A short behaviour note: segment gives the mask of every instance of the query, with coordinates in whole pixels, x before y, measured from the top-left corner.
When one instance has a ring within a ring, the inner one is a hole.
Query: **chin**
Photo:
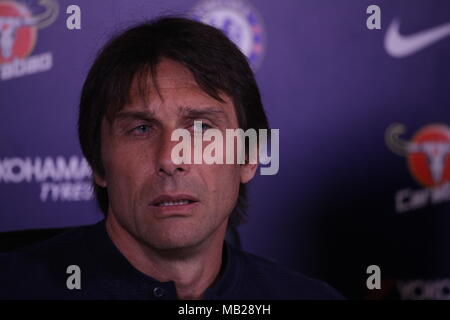
[[[146,244],[155,249],[160,250],[183,250],[197,247],[205,238],[200,235],[182,234],[178,233],[169,234],[167,233],[163,234],[153,233],[153,237],[144,237],[143,239]]]
[[[184,219],[180,220],[177,219],[172,221],[167,221],[163,223],[150,223],[140,230],[136,230],[141,240],[150,247],[159,250],[182,250],[189,251],[189,249],[194,250],[198,249],[203,243],[208,242],[217,236],[218,231],[220,233],[222,223],[202,223],[197,221],[185,220]]]

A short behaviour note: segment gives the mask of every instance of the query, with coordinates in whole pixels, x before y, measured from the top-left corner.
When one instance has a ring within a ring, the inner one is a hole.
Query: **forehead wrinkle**
[[[209,106],[204,108],[194,108],[190,106],[179,106],[178,108],[178,112],[179,116],[193,118],[206,115],[216,115],[216,116],[228,118],[226,114],[222,108],[213,106]]]

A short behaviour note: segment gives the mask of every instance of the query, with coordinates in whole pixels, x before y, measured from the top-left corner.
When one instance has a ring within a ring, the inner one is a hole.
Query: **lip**
[[[150,205],[155,206],[159,203],[166,201],[171,201],[188,200],[192,202],[199,202],[198,198],[188,194],[162,194],[157,197],[150,202]]]
[[[155,217],[160,218],[171,216],[189,216],[197,205],[199,205],[199,199],[191,195],[187,194],[164,194],[157,197],[150,202],[149,206],[155,214]],[[185,204],[166,206],[159,206],[158,204],[162,202],[171,201],[179,201],[181,200],[189,200],[189,203]]]

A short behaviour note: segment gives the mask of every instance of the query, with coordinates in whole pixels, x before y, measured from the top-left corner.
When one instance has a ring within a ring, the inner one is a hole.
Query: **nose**
[[[172,151],[175,146],[180,142],[176,141],[171,141],[171,132],[167,132],[161,136],[158,152],[156,164],[157,166],[156,170],[158,174],[162,176],[172,176],[177,175],[184,174],[188,172],[188,165],[183,163],[181,164],[176,164],[172,159]]]

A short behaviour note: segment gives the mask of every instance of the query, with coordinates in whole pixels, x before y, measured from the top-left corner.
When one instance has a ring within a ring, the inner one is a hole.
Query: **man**
[[[227,228],[242,222],[245,203],[245,184],[253,178],[258,165],[247,161],[243,164],[176,164],[171,154],[177,142],[171,139],[173,131],[182,128],[194,134],[194,121],[201,121],[204,130],[213,128],[223,132],[227,129],[268,129],[268,124],[254,77],[246,59],[236,46],[217,29],[188,19],[166,17],[131,28],[108,43],[96,59],[85,82],[80,101],[79,136],[83,153],[93,169],[95,196],[107,219],[92,226],[78,228],[38,245],[0,258],[1,277],[4,285],[0,288],[1,298],[124,299],[332,299],[342,297],[327,285],[240,250],[224,241]]]

